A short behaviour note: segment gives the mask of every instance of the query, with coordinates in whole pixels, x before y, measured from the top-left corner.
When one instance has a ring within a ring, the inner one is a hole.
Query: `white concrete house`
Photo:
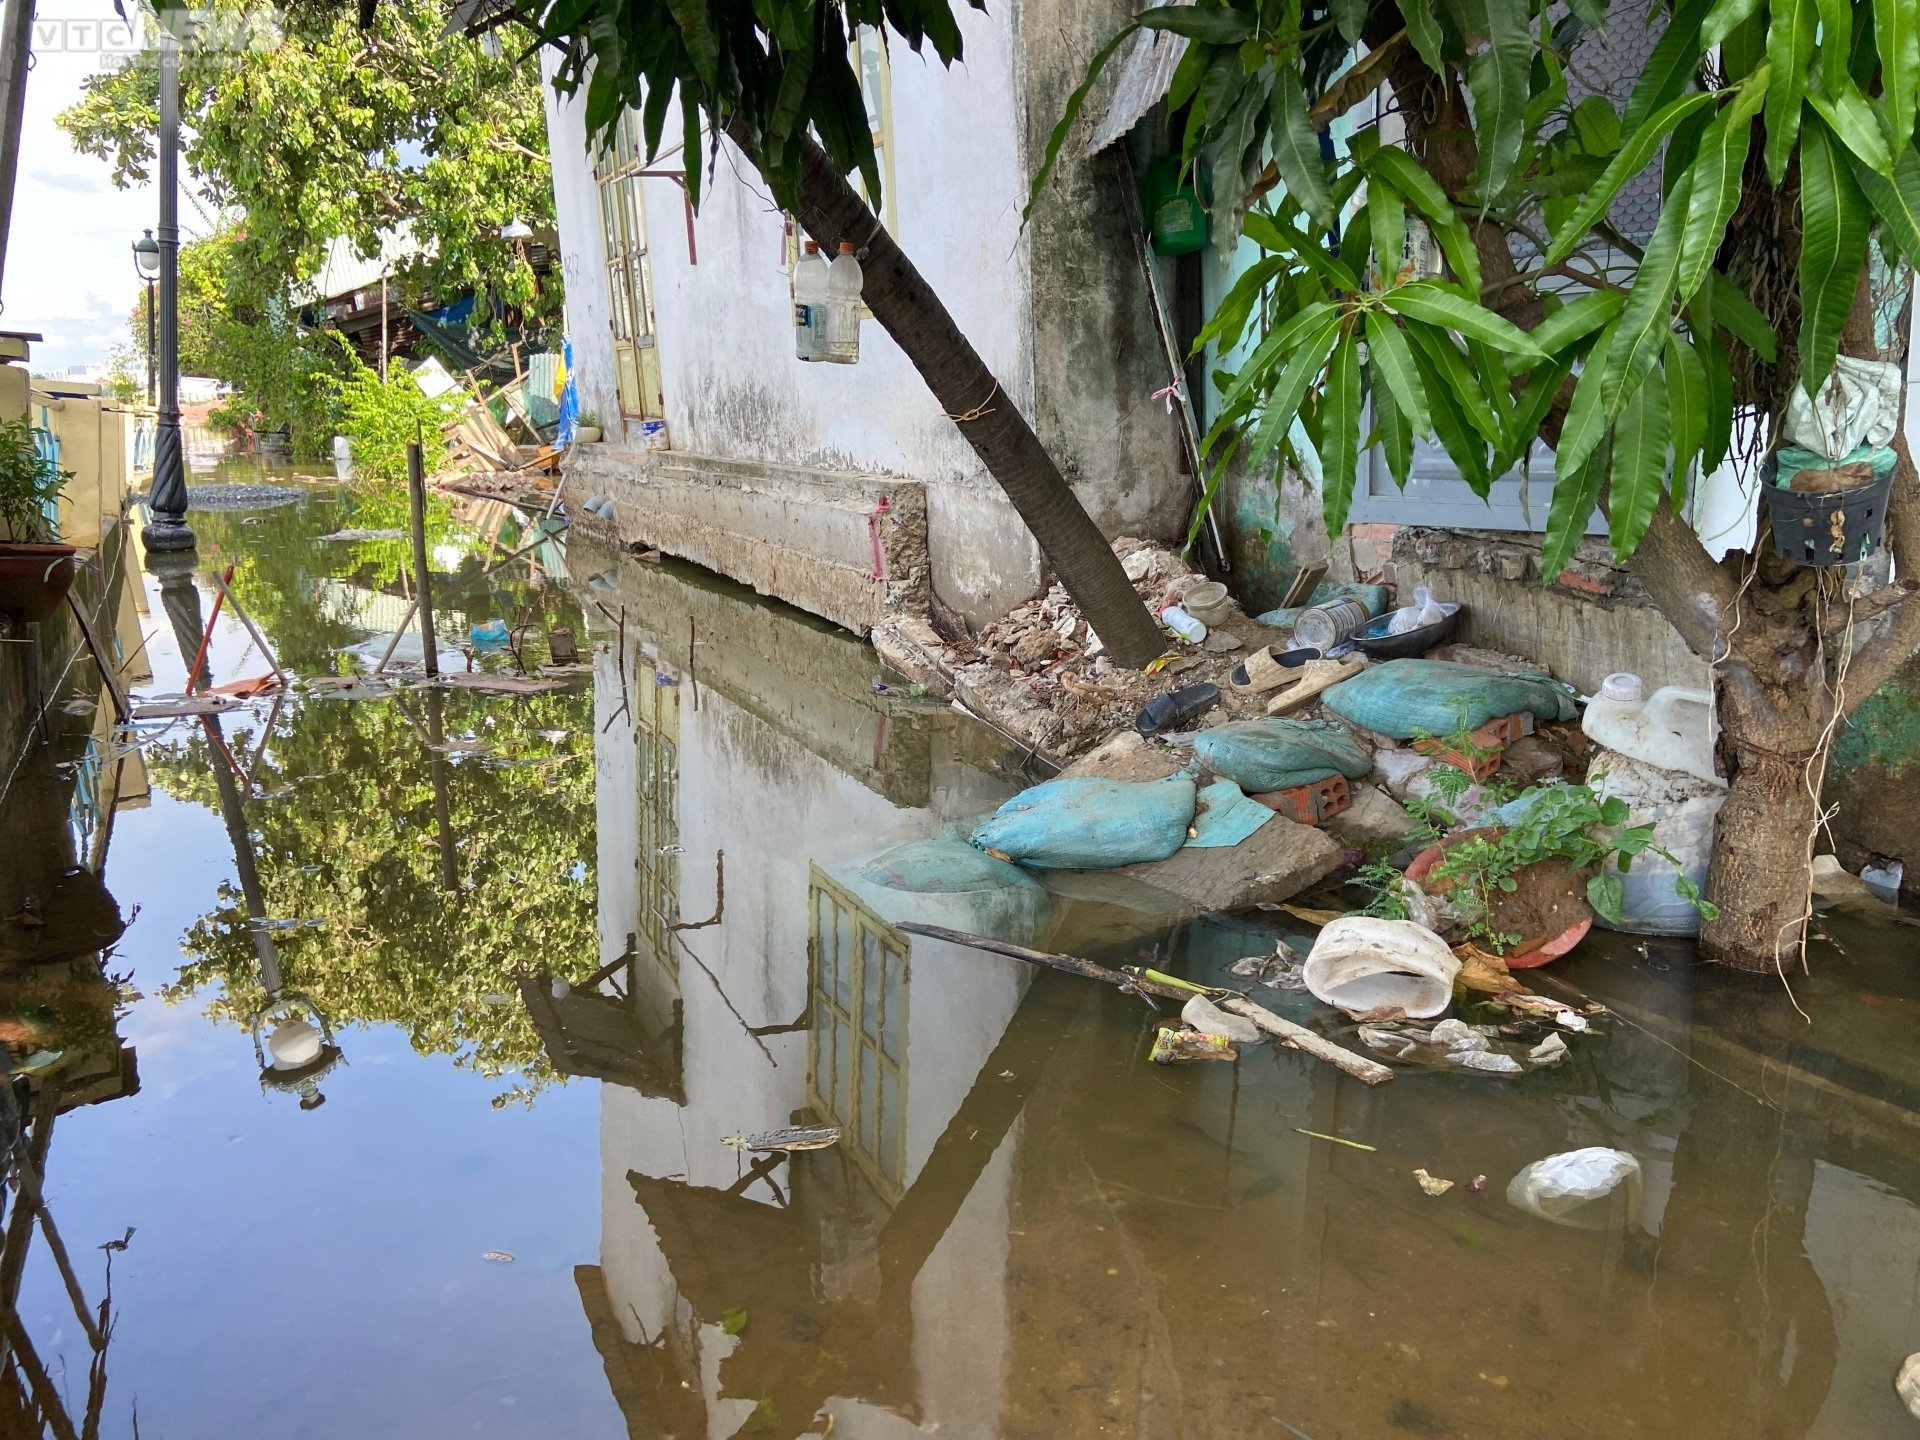
[[[682,555],[864,634],[891,604],[942,607],[975,625],[996,618],[1042,585],[1041,557],[1022,523],[901,351],[874,320],[865,322],[858,365],[803,364],[792,353],[790,269],[797,237],[749,164],[724,143],[695,216],[685,204],[678,150],[647,164],[628,126],[609,155],[590,152],[580,103],[548,92],[549,134],[574,365],[583,408],[600,419],[607,439],[570,460],[570,496],[611,495],[618,539]],[[1185,524],[1193,496],[1174,419],[1153,393],[1169,382],[1109,156],[1083,161],[1070,145],[1050,195],[1028,228],[1020,223],[1032,171],[1088,57],[1131,13],[1119,0],[1084,7],[1047,1],[961,14],[966,59],[951,70],[869,32],[855,42],[885,183],[881,216],[997,376],[1004,392],[980,402],[1018,404],[1106,533],[1172,536]]]

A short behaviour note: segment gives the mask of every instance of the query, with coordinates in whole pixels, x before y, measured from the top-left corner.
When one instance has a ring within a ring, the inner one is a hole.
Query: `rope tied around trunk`
[[[977,420],[993,412],[992,401],[999,392],[999,384],[996,378],[986,398],[973,408],[959,414],[947,413],[947,418],[957,424],[962,424]]]

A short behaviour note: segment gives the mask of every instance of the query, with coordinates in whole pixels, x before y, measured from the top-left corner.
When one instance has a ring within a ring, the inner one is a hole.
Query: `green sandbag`
[[[1185,843],[1197,801],[1193,779],[1179,775],[1149,782],[1130,782],[1090,776],[1060,778],[1032,787],[1009,800],[971,832],[970,844],[1034,868],[1101,869],[1168,858]]]
[[[1338,773],[1357,780],[1371,770],[1371,756],[1343,726],[1281,717],[1269,717],[1225,724],[1202,731],[1194,740],[1194,754],[1212,773],[1233,781],[1248,793],[1262,793],[1315,783]]]
[[[858,865],[836,872],[835,877],[885,920],[911,919],[1025,944],[1037,940],[1046,927],[1052,900],[1040,882],[1017,866],[987,855],[954,835],[940,835],[895,846]]]
[[[1896,453],[1887,447],[1863,444],[1838,460],[1832,460],[1806,449],[1793,446],[1782,446],[1776,454],[1774,483],[1781,488],[1791,489],[1793,480],[1800,471],[1838,468],[1852,463],[1866,463],[1871,469],[1872,483],[1877,483],[1890,475],[1897,461]]]
[[[1321,700],[1328,711],[1367,730],[1398,740],[1429,736],[1443,737],[1476,729],[1493,718],[1528,710],[1542,721],[1571,721],[1577,713],[1570,693],[1544,677],[1512,674],[1467,664],[1421,659],[1401,659],[1374,666],[1326,691]]]

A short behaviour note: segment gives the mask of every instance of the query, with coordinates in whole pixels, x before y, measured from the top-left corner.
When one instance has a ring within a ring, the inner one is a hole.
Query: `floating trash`
[[[836,1144],[842,1136],[842,1128],[834,1126],[788,1127],[750,1136],[723,1136],[722,1143],[741,1151],[771,1152],[794,1152],[824,1149]]]

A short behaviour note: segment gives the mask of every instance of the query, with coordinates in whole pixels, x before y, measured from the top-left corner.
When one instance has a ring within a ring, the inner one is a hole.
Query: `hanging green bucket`
[[[1183,180],[1179,161],[1171,156],[1152,162],[1146,171],[1142,187],[1148,229],[1153,251],[1165,257],[1197,252],[1208,243],[1211,223],[1192,180]]]

